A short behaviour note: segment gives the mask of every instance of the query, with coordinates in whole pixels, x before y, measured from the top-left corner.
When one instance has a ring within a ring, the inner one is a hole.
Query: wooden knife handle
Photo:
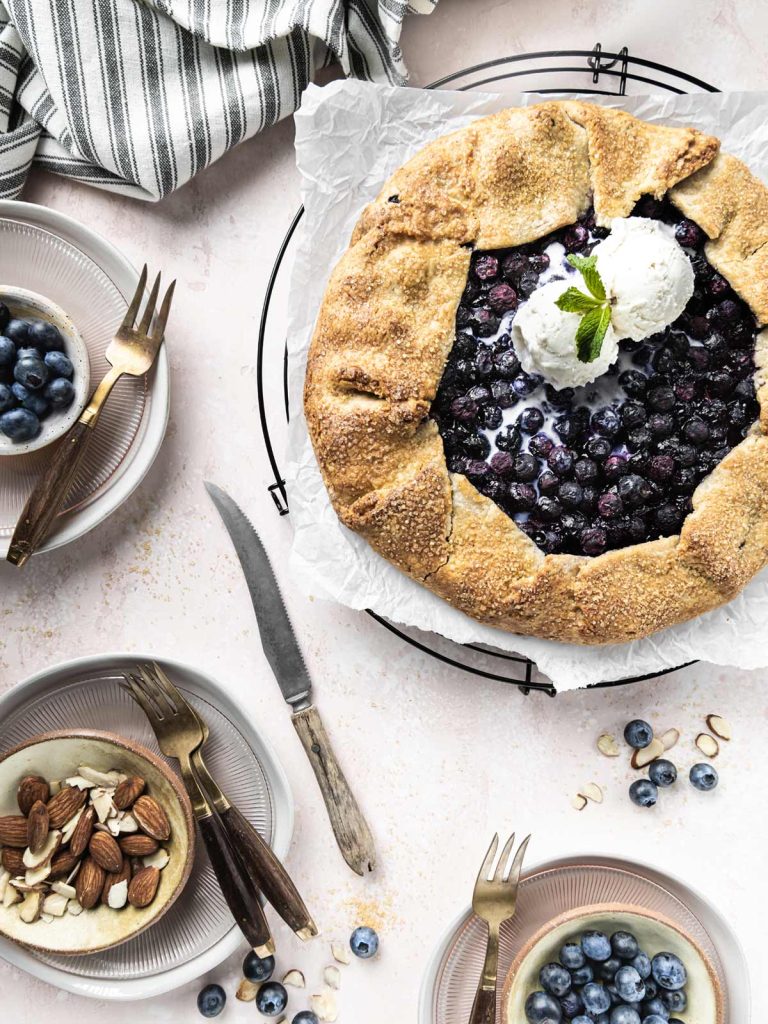
[[[249,875],[257,880],[265,897],[283,919],[299,937],[305,939],[317,934],[317,929],[300,895],[288,873],[269,846],[235,805],[231,805],[218,813],[229,835],[233,849]]]
[[[243,871],[229,843],[223,826],[217,814],[199,816],[197,820],[212,866],[222,892],[239,928],[258,955],[263,957],[273,953],[275,947],[254,880]]]
[[[78,421],[67,434],[52,454],[47,469],[34,488],[17,523],[7,557],[8,561],[19,567],[23,566],[32,554],[41,546],[48,534],[53,521],[66,498],[83,455],[90,431],[88,426]]]
[[[317,778],[336,839],[345,861],[360,876],[375,868],[375,851],[371,833],[332,749],[330,741],[317,710],[313,705],[306,709],[294,713],[292,719]]]
[[[480,987],[476,994],[468,1024],[495,1024],[496,1016],[496,992]]]

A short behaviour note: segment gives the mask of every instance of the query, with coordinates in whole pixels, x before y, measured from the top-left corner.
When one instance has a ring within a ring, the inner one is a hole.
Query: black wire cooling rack
[[[631,55],[626,46],[616,52],[605,52],[599,42],[590,50],[562,50],[533,52],[489,60],[445,76],[429,85],[430,89],[446,87],[461,91],[477,89],[567,94],[626,95],[628,87],[638,93],[661,91],[678,94],[690,92],[718,92],[716,87],[678,69]],[[277,432],[284,432],[290,415],[287,374],[287,354],[283,326],[274,324],[280,308],[280,292],[286,289],[292,242],[304,208],[298,209],[279,247],[268,282],[259,326],[257,356],[257,388],[262,435],[274,482],[268,488],[279,516],[289,514],[288,494],[275,452]],[[434,634],[394,624],[369,609],[371,618],[403,641],[440,662],[483,678],[517,685],[524,694],[536,689],[554,697],[556,690],[528,658],[480,645],[461,645]],[[602,687],[638,682],[685,667],[688,663],[658,672],[595,684]],[[265,373],[271,382],[265,390]]]

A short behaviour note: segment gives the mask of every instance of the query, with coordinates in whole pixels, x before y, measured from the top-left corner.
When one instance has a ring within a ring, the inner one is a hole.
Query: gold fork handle
[[[495,1024],[496,1018],[496,988],[498,969],[498,958],[499,940],[498,929],[489,926],[489,934],[483,973],[475,998],[468,1024]]]
[[[91,430],[97,421],[100,410],[120,375],[113,367],[95,391],[86,410],[53,452],[46,470],[37,483],[27,501],[16,526],[6,560],[21,568],[45,540],[57,515],[65,501],[82,459]]]

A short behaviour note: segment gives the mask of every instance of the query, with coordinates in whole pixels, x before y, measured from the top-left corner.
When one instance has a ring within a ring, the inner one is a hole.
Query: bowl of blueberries
[[[13,286],[0,286],[0,456],[18,456],[42,449],[62,437],[76,421],[85,406],[89,385],[89,359],[86,345],[69,317],[56,305],[37,293]]]
[[[502,995],[503,1024],[693,1024],[725,1024],[725,998],[715,967],[696,941],[673,921],[656,912],[641,907],[611,904],[574,909],[554,919],[529,939],[512,964]]]

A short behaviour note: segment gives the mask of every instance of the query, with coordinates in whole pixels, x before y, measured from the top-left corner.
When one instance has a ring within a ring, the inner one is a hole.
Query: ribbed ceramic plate
[[[534,871],[522,880],[514,919],[502,928],[500,943],[499,979],[505,978],[515,957],[539,929],[558,916],[576,908],[601,903],[634,905],[660,914],[674,923],[700,946],[713,965],[727,1001],[729,986],[718,950],[703,923],[683,901],[662,885],[635,872],[610,865],[592,864],[569,864]],[[422,996],[421,1024],[467,1024],[484,959],[487,932],[483,923],[469,912],[451,930],[441,947],[426,980]],[[501,1007],[496,1016],[501,1020]]]
[[[58,305],[73,321],[88,349],[90,364],[90,392],[110,368],[104,354],[125,313],[126,303],[117,288],[97,264],[76,247],[52,233],[29,224],[0,218],[0,283],[34,291]],[[62,513],[67,513],[90,502],[108,482],[126,455],[138,432],[146,400],[146,378],[122,377],[105,408],[81,464]],[[9,537],[28,496],[50,457],[50,449],[26,455],[0,459],[0,536]]]
[[[0,955],[66,988],[101,998],[134,998],[169,989],[215,966],[237,946],[241,938],[223,898],[203,847],[199,842],[191,877],[174,907],[154,926],[125,944],[98,954],[75,957],[36,955],[0,940]],[[12,690],[0,700],[0,749],[5,750],[37,733],[74,726],[109,730],[141,743],[160,755],[159,747],[143,713],[120,686],[121,670],[152,659],[138,655],[113,655],[73,662],[49,671]],[[285,777],[264,741],[215,682],[185,666],[163,660],[161,664],[210,725],[210,740],[206,747],[206,763],[224,791],[282,857],[288,846],[292,825],[292,804]],[[141,983],[153,977],[160,979],[150,990]],[[35,969],[44,965],[55,972],[53,978]]]

